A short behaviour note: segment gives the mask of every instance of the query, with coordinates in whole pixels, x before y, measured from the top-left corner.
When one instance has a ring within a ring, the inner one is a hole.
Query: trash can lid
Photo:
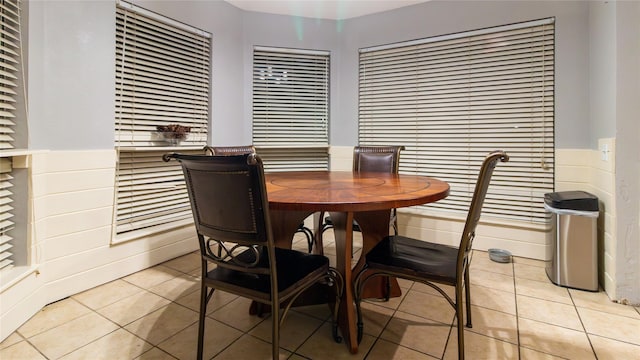
[[[598,211],[599,209],[598,198],[594,195],[584,191],[565,191],[561,192],[545,193],[544,200],[546,204],[554,208],[563,209],[568,209],[584,211]]]

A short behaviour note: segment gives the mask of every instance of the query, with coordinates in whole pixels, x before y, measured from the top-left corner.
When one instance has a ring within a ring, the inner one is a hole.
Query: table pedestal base
[[[352,227],[354,216],[361,229],[363,238],[363,245],[362,254],[368,253],[383,237],[389,234],[390,210],[385,210],[353,213],[349,212],[329,212],[333,222],[336,247],[336,270],[344,277],[345,287],[339,310],[339,326],[341,334],[351,353],[358,353],[356,318],[353,289],[353,278],[362,267],[364,259],[360,259],[356,265],[352,267],[353,239],[353,231]],[[306,211],[285,211],[271,210],[270,213],[275,244],[282,248],[291,248],[292,238],[299,224],[311,214]],[[310,305],[331,302],[331,290],[327,289],[326,285],[318,284],[307,291],[296,300],[294,306]],[[387,278],[379,277],[369,280],[363,292],[363,297],[381,299],[387,297]],[[251,314],[259,315],[270,312],[270,307],[253,302],[250,308]],[[390,286],[390,292],[389,297],[397,297],[401,295],[401,290],[395,278],[389,278]],[[320,230],[315,228],[316,233]]]

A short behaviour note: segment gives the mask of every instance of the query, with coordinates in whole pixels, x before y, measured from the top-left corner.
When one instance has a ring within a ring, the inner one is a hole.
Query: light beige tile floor
[[[191,253],[46,306],[0,344],[0,359],[195,359],[199,294],[199,258],[197,253]],[[555,286],[545,277],[544,262],[515,257],[512,263],[501,264],[490,261],[486,252],[474,251],[471,271],[473,329],[465,329],[466,356],[471,359],[640,359],[640,308],[612,303],[604,292],[588,292]],[[456,359],[457,351],[454,312],[431,287],[407,281],[399,281],[404,294],[387,302],[369,300],[363,305],[364,335],[358,354],[350,354],[345,345],[333,342],[330,333],[330,309],[325,305],[295,308],[282,327],[280,359]],[[264,319],[248,315],[249,300],[217,291],[209,306],[205,338],[205,357],[217,359],[268,359],[270,355],[270,317]],[[325,240],[326,255],[333,256],[335,248],[329,231]],[[293,246],[302,250],[306,247],[305,241],[298,237]],[[362,242],[356,241],[355,262]]]

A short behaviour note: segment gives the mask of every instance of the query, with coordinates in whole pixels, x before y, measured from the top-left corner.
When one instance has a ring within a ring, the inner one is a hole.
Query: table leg
[[[340,304],[339,326],[344,340],[348,347],[351,353],[357,353],[358,347],[357,339],[356,316],[355,309],[353,305],[354,299],[352,285],[353,281],[352,276],[351,256],[353,249],[353,233],[352,229],[353,223],[353,213],[329,212],[332,220],[336,246],[336,269],[343,275],[345,286],[344,292]]]
[[[344,339],[351,353],[357,353],[358,349],[356,319],[353,288],[353,277],[364,266],[362,256],[354,268],[351,264],[351,255],[353,251],[353,224],[354,216],[360,227],[363,238],[363,247],[362,254],[368,253],[384,236],[389,235],[389,226],[390,212],[386,210],[357,213],[330,212],[331,216],[336,244],[336,269],[343,275],[345,283],[344,294],[340,306],[339,325]],[[363,292],[365,298],[382,298],[387,291],[386,280],[382,278],[373,278],[367,284]],[[395,297],[402,295],[399,286],[395,278],[390,278],[391,291],[390,296]]]

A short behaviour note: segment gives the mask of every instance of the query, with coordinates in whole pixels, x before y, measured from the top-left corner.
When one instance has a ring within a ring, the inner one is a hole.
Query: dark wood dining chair
[[[338,308],[344,284],[341,275],[329,266],[329,259],[324,256],[275,247],[269,213],[269,206],[262,161],[255,153],[231,156],[185,155],[173,153],[164,156],[165,160],[176,159],[181,163],[188,191],[200,249],[202,263],[197,358],[202,360],[204,345],[204,331],[207,305],[216,289],[247,298],[271,307],[272,321],[272,358],[278,359],[280,327],[291,305],[300,294],[318,282],[335,286],[336,297],[333,312],[333,336],[336,342],[342,341],[337,332],[337,320]]]
[[[406,148],[403,146],[354,146],[352,171],[357,172],[375,172],[398,173],[400,160],[400,152]],[[315,240],[316,245],[318,248],[316,252],[322,254],[323,244],[322,233],[327,230],[334,227],[330,217],[326,217],[321,212],[319,230]],[[392,209],[390,225],[393,227],[395,236],[398,234],[397,215],[396,209]],[[353,231],[360,231],[360,225],[354,220],[352,227]]]
[[[362,340],[363,328],[362,315],[360,303],[363,287],[368,280],[376,276],[394,276],[426,284],[436,290],[445,297],[455,311],[457,319],[458,351],[458,359],[464,359],[464,339],[462,290],[465,289],[467,327],[472,327],[471,318],[471,307],[469,273],[469,256],[485,198],[492,175],[498,161],[506,162],[510,159],[504,151],[495,151],[486,156],[481,167],[459,245],[455,247],[396,235],[386,237],[365,255],[364,267],[355,277],[353,286],[356,305],[358,333],[358,341]],[[437,284],[455,286],[455,299],[453,299],[441,288]]]
[[[238,146],[204,146],[203,151],[204,149],[206,155],[215,155],[224,156],[245,154],[256,153],[255,146],[251,145],[240,145]],[[296,230],[296,232],[300,232],[304,234],[307,241],[307,248],[309,253],[311,253],[314,241],[314,235],[312,230],[303,223],[301,223]]]

